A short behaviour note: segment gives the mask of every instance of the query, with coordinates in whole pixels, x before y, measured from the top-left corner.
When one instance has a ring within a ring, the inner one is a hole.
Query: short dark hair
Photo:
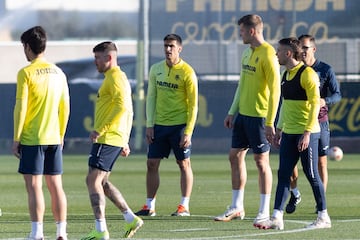
[[[262,18],[258,15],[254,14],[250,14],[242,17],[238,20],[238,25],[244,24],[243,25],[246,27],[254,28],[262,24],[263,24]]]
[[[103,42],[102,42],[96,45],[93,49],[93,53],[98,52],[102,52],[117,51],[117,49],[116,44],[110,41],[105,41]]]
[[[180,36],[176,34],[172,33],[171,34],[167,34],[164,38],[163,41],[177,41],[181,46],[182,44],[182,40]]]
[[[39,26],[36,26],[29,29],[22,34],[20,38],[21,42],[25,45],[28,44],[33,53],[37,55],[45,51],[47,38],[46,33],[46,32],[43,27]]]
[[[309,34],[304,34],[302,35],[301,35],[297,38],[301,41],[303,39],[309,39],[311,43],[312,42],[315,46],[315,37]]]
[[[277,42],[281,45],[283,45],[288,46],[293,53],[296,60],[301,60],[302,54],[301,46],[300,42],[297,38],[293,37],[288,37],[290,38],[284,38],[278,41],[280,42]]]

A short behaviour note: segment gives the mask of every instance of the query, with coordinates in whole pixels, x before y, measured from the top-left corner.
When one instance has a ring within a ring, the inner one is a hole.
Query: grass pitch
[[[245,206],[246,216],[244,220],[236,220],[226,223],[213,221],[212,217],[223,212],[231,202],[230,166],[226,155],[192,155],[192,162],[194,177],[194,186],[190,203],[191,217],[171,217],[170,214],[175,211],[180,200],[179,171],[173,156],[162,162],[160,169],[161,184],[158,192],[156,205],[157,217],[144,217],[145,224],[136,234],[133,238],[142,239],[291,239],[358,239],[360,226],[360,155],[345,154],[344,158],[341,162],[328,161],[329,179],[327,195],[328,210],[332,221],[332,229],[308,230],[303,227],[316,219],[315,208],[315,202],[309,184],[301,171],[298,183],[302,196],[302,201],[294,214],[284,214],[285,226],[285,231],[267,230],[260,230],[253,227],[252,222],[257,213],[259,202],[259,198],[256,167],[251,154],[247,156],[248,179],[245,192]],[[2,155],[0,159],[0,187],[1,191],[0,206],[2,213],[0,220],[0,239],[24,239],[30,231],[30,224],[27,206],[27,197],[22,176],[17,173],[18,161],[15,157]],[[79,239],[94,228],[94,221],[85,183],[85,178],[87,171],[87,156],[64,155],[64,172],[63,179],[68,201],[68,239]],[[145,202],[145,194],[146,154],[141,154],[118,159],[110,179],[122,192],[133,211],[139,210]],[[123,234],[123,217],[110,201],[107,201],[106,216],[111,239],[120,239]],[[49,195],[44,183],[44,191],[46,198],[46,212],[44,226],[46,239],[55,239],[55,226],[51,213]],[[271,208],[273,204],[277,179],[278,155],[274,153],[271,157],[271,164],[273,172],[273,186]]]

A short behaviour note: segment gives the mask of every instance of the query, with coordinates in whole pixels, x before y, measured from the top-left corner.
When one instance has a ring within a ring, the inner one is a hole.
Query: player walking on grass
[[[56,222],[56,238],[59,240],[67,240],[66,226],[67,210],[67,201],[62,184],[63,162],[62,155],[63,143],[70,110],[69,103],[69,92],[66,77],[62,70],[55,65],[49,62],[44,58],[47,38],[45,30],[40,26],[36,26],[24,32],[21,36],[21,41],[23,45],[25,55],[30,64],[19,71],[17,78],[16,101],[14,112],[14,140],[12,148],[13,154],[20,159],[18,172],[23,175],[28,196],[28,204],[31,221],[31,232],[28,239],[44,239],[43,227],[43,223],[45,208],[45,202],[42,188],[43,174],[50,193],[53,217]]]
[[[190,65],[180,58],[180,53],[182,50],[182,41],[181,37],[175,34],[167,34],[164,39],[164,46],[165,60],[164,60],[153,65],[150,70],[146,106],[146,114],[147,118],[146,123],[146,138],[148,143],[146,187],[147,191],[147,196],[146,203],[142,209],[136,213],[136,215],[147,216],[156,216],[155,209],[156,194],[160,184],[159,169],[161,159],[169,156],[171,149],[173,150],[181,173],[180,182],[182,197],[177,209],[171,216],[190,216],[189,204],[193,183],[193,174],[190,161],[191,145],[191,139],[197,116],[198,106],[198,85],[197,78],[194,71]]]
[[[109,180],[111,171],[119,155],[126,157],[130,154],[130,149],[128,145],[133,118],[133,110],[130,84],[125,74],[120,68],[117,63],[117,50],[116,45],[112,42],[101,42],[92,49],[95,57],[95,65],[100,73],[104,73],[105,77],[101,86],[99,89],[95,109],[94,129],[90,134],[90,139],[93,143],[88,162],[89,169],[86,181],[91,204],[95,218],[95,229],[87,236],[82,240],[99,239],[109,239],[109,234],[106,223],[105,212],[106,198],[107,196],[122,213],[126,222],[124,238],[131,238],[135,233],[143,224],[143,220],[136,216],[129,207],[121,193]]]
[[[320,124],[321,132],[319,142],[319,173],[324,186],[325,193],[326,192],[328,180],[327,159],[330,143],[330,135],[328,115],[328,106],[336,103],[341,100],[341,96],[340,87],[338,83],[334,72],[331,66],[315,58],[316,49],[315,38],[310,35],[301,35],[299,38],[302,48],[302,61],[308,66],[312,67],[319,76],[320,80],[320,110],[318,118]],[[300,203],[301,199],[300,191],[297,188],[298,170],[295,166],[290,185],[291,196],[286,208],[286,213],[292,213],[296,210],[296,206]]]
[[[286,38],[279,41],[279,45],[277,50],[277,54],[280,64],[285,66],[286,70],[283,74],[281,85],[282,104],[274,143],[280,147],[280,157],[278,173],[278,181],[276,192],[274,207],[274,211],[270,220],[262,223],[260,227],[264,229],[271,229],[284,230],[283,214],[285,203],[289,194],[290,180],[293,170],[300,157],[304,172],[312,188],[316,202],[318,211],[318,217],[313,223],[307,226],[309,228],[331,228],[331,223],[330,218],[327,212],[325,193],[318,171],[318,146],[320,135],[320,128],[318,120],[320,105],[319,77],[311,67],[306,67],[301,60],[301,50],[300,41],[295,38]]]
[[[253,149],[255,162],[258,169],[259,179],[260,203],[258,213],[253,223],[256,228],[260,223],[269,219],[270,211],[270,201],[272,182],[272,173],[269,162],[270,143],[271,143],[275,134],[274,123],[277,111],[280,94],[280,68],[276,56],[275,49],[263,39],[263,22],[260,16],[256,15],[247,15],[239,19],[238,24],[240,27],[240,34],[245,44],[250,44],[250,47],[245,50],[242,56],[242,69],[238,86],[230,109],[224,121],[225,128],[233,128],[232,139],[232,145],[229,154],[229,159],[231,168],[232,190],[232,203],[224,213],[214,218],[217,221],[229,221],[235,218],[239,218],[243,219],[245,215],[244,204],[244,192],[247,179],[247,175],[245,159],[246,154],[249,148]],[[233,116],[237,114],[235,121]]]

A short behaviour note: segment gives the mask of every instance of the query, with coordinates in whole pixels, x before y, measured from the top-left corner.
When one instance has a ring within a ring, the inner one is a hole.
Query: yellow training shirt
[[[269,43],[265,42],[263,44],[253,49],[249,47],[244,52],[242,56],[242,70],[241,70],[239,83],[230,109],[228,114],[233,115],[237,112],[245,116],[258,117],[262,117],[266,118],[266,126],[273,126],[277,111],[280,95],[280,69],[275,50]]]
[[[69,97],[69,92],[66,77],[60,68],[42,58],[37,58],[31,62],[31,64],[21,69],[18,73],[17,79],[16,100],[14,111],[14,141],[19,141],[24,145],[50,145],[61,144],[64,138],[70,110]]]
[[[302,88],[306,94],[307,100],[301,100],[283,99],[280,111],[279,120],[277,126],[277,128],[281,129],[284,133],[291,134],[303,134],[305,130],[313,133],[320,132],[320,128],[318,120],[318,116],[320,107],[320,89],[319,91],[320,82],[319,78],[316,72],[310,67],[306,67],[300,76],[300,84]],[[303,63],[301,63],[291,69],[286,71],[287,72],[286,81],[292,81],[296,74],[299,70]]]
[[[155,124],[167,126],[187,124],[183,134],[192,135],[197,116],[198,108],[198,83],[196,75],[191,66],[182,60],[177,64],[170,67],[167,65],[165,60],[153,65],[150,70],[147,95],[146,110],[147,119],[146,124],[147,127],[153,127]]]
[[[120,68],[119,66],[115,66],[106,71],[104,81],[99,89],[95,109],[95,119],[94,128],[100,135],[97,141],[99,143],[111,145],[113,146],[124,147],[129,141],[133,118],[133,108],[131,94],[131,86],[124,72]]]

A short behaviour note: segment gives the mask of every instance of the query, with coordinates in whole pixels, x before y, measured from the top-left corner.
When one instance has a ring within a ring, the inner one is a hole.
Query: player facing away
[[[320,80],[320,110],[318,118],[321,130],[320,132],[319,147],[319,160],[318,167],[320,176],[323,183],[325,192],[326,192],[328,180],[327,157],[330,146],[330,133],[328,115],[328,106],[336,103],[341,100],[341,96],[340,87],[336,79],[335,73],[331,66],[315,58],[316,48],[315,37],[306,34],[299,37],[302,49],[302,61],[308,66],[312,67],[319,76]],[[291,187],[291,195],[288,203],[286,207],[286,213],[292,213],[296,210],[296,206],[301,202],[301,194],[297,187],[298,170],[295,166],[290,185]]]
[[[160,184],[159,169],[160,163],[163,158],[168,158],[172,148],[180,171],[180,185],[182,197],[177,209],[171,216],[190,216],[189,204],[193,183],[193,174],[190,160],[191,146],[191,139],[197,117],[198,107],[198,82],[194,69],[179,56],[182,49],[182,41],[181,37],[175,34],[169,34],[164,37],[164,48],[165,60],[159,62],[153,65],[150,70],[146,106],[146,138],[148,143],[146,184],[147,194],[146,205],[135,215],[156,216],[155,209],[156,194]]]
[[[247,177],[245,158],[248,149],[252,148],[254,155],[254,159],[258,170],[259,180],[260,203],[257,216],[254,220],[253,224],[256,228],[262,222],[268,220],[270,215],[270,199],[272,183],[272,173],[269,162],[270,143],[271,143],[275,134],[274,123],[278,106],[280,94],[280,67],[276,55],[275,49],[263,39],[263,22],[260,16],[256,15],[245,15],[237,21],[240,28],[240,34],[244,43],[251,45],[243,52],[241,61],[242,67],[239,83],[231,106],[225,119],[224,124],[226,128],[232,129],[232,144],[229,154],[229,158],[231,169],[232,191],[232,203],[224,213],[214,218],[215,221],[229,221],[235,218],[239,218],[243,219],[245,215],[244,202],[244,194]]]
[[[89,196],[95,219],[95,229],[81,240],[100,239],[110,239],[105,216],[106,196],[121,212],[125,221],[125,231],[124,238],[131,238],[135,233],[143,224],[143,220],[136,216],[130,208],[121,193],[109,180],[110,174],[115,163],[119,155],[126,157],[130,154],[130,149],[128,144],[133,120],[133,109],[130,84],[125,74],[120,68],[117,63],[117,49],[115,43],[107,41],[97,44],[93,49],[95,60],[95,64],[99,72],[104,74],[105,77],[99,89],[95,106],[95,112],[94,129],[90,134],[90,139],[92,142],[92,147],[89,158],[88,163],[89,168],[86,180]]]
[[[28,205],[31,222],[31,232],[28,238],[37,240],[44,239],[44,235],[43,231],[44,223],[45,202],[42,187],[44,175],[51,199],[51,207],[53,216],[56,223],[56,238],[59,240],[67,240],[67,234],[66,229],[67,221],[67,200],[62,184],[63,162],[62,153],[64,138],[70,112],[69,93],[66,76],[60,68],[45,59],[45,51],[47,39],[45,30],[40,26],[35,26],[24,32],[21,36],[21,40],[24,50],[25,55],[30,64],[19,71],[17,77],[16,100],[14,111],[14,140],[12,148],[13,154],[20,159],[18,171],[23,175],[28,196]]]
[[[331,221],[327,211],[326,199],[323,185],[318,172],[318,146],[320,134],[320,128],[318,120],[320,105],[319,77],[311,67],[305,66],[301,60],[301,48],[300,41],[295,38],[284,38],[279,41],[279,45],[277,50],[277,54],[280,65],[287,67],[282,76],[281,87],[282,104],[280,109],[279,120],[277,124],[276,134],[274,144],[280,148],[279,155],[280,156],[274,210],[271,219],[265,222],[261,223],[260,227],[264,229],[271,229],[284,230],[284,224],[283,217],[284,207],[289,193],[290,183],[290,179],[294,168],[300,157],[305,175],[311,186],[318,210],[318,217],[313,223],[307,226],[307,228],[331,228]]]

